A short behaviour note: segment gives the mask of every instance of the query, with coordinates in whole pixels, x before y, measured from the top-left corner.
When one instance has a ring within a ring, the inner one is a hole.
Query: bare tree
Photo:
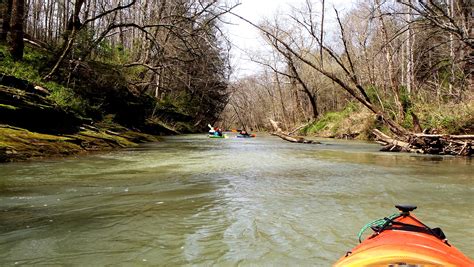
[[[130,3],[123,5],[119,4],[115,7],[111,9],[105,11],[92,18],[88,18],[83,22],[80,21],[79,15],[84,4],[86,0],[76,0],[74,8],[74,12],[68,22],[65,40],[63,48],[61,49],[61,53],[58,57],[56,63],[51,70],[43,79],[48,81],[57,70],[63,61],[67,56],[71,50],[74,42],[79,31],[85,27],[90,23],[92,23],[110,14],[112,14],[120,10],[128,8],[135,4],[136,0],[132,0]]]
[[[399,118],[403,118],[405,113],[403,106],[400,99],[399,84],[397,79],[394,65],[395,49],[395,43],[391,42],[384,16],[382,14],[381,8],[381,4],[380,0],[375,0],[376,6],[375,10],[379,19],[380,24],[380,28],[383,38],[383,50],[385,54],[385,58],[388,65],[387,71],[389,84],[394,96],[395,103],[398,109],[398,114]]]
[[[317,97],[315,93],[311,90],[309,85],[303,80],[297,68],[294,57],[286,48],[281,46],[279,42],[275,40],[272,36],[267,34],[265,35],[269,42],[275,50],[283,56],[289,72],[284,72],[278,71],[275,67],[274,71],[279,74],[283,75],[289,78],[294,81],[302,87],[303,91],[310,103],[311,108],[312,112],[312,120],[316,119],[319,115],[317,105]]]
[[[342,79],[335,73],[312,62],[306,57],[304,51],[300,51],[289,42],[273,32],[273,30],[258,25],[236,14],[233,14],[236,16],[257,28],[264,33],[280,46],[287,50],[293,56],[304,64],[333,81],[358,101],[374,113],[378,115],[381,120],[395,133],[399,135],[407,134],[407,130],[402,127],[376,106],[372,103],[356,71],[348,45],[343,26],[336,9],[336,15],[341,31],[341,38],[344,49],[345,61],[333,50],[321,42],[318,35],[315,30],[314,22],[310,20],[302,20],[296,17],[292,17],[296,23],[305,29],[309,34],[328,54],[338,65],[342,69],[346,76]],[[284,36],[291,36],[287,31]],[[345,82],[349,79],[350,83]]]
[[[3,19],[2,24],[2,28],[0,34],[0,42],[4,42],[7,41],[7,35],[10,30],[10,23],[12,10],[13,0],[6,0],[4,3],[3,0],[0,4],[1,9],[0,10]]]
[[[23,29],[24,12],[25,8],[25,4],[24,0],[12,0],[11,31],[9,41],[9,49],[13,59],[16,60],[21,60],[23,57],[24,44],[23,39],[24,34]]]

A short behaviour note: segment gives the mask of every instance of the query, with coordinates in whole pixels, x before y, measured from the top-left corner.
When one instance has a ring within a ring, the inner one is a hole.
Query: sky
[[[228,19],[232,24],[226,26],[229,38],[233,45],[232,50],[232,64],[234,68],[234,78],[242,77],[253,74],[261,70],[261,66],[251,61],[247,55],[246,51],[252,51],[252,53],[264,52],[264,43],[259,34],[257,29],[245,22],[237,18],[230,15]],[[255,23],[257,23],[265,18],[272,18],[277,14],[287,14],[291,12],[292,7],[298,7],[302,5],[305,0],[240,0],[241,4],[233,12]],[[330,25],[332,10],[333,5],[339,10],[349,10],[354,0],[326,0],[325,6],[328,26]],[[319,0],[313,0],[315,8],[321,9],[321,5]]]

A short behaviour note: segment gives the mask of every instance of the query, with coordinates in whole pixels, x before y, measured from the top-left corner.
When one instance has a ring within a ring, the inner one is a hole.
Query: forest
[[[232,11],[241,3],[237,1],[202,0],[151,1],[147,0],[1,0],[0,8],[2,26],[0,33],[0,123],[44,133],[74,132],[83,129],[100,132],[98,122],[118,125],[152,134],[170,134],[206,131],[208,123],[221,125],[224,129],[241,128],[258,131],[272,131],[271,119],[288,134],[309,135],[343,138],[376,139],[388,150],[441,154],[472,155],[474,116],[472,75],[473,69],[472,7],[469,0],[382,0],[360,1],[354,4],[352,9],[342,12],[324,1],[302,1],[294,5],[290,12],[256,22],[245,19]],[[259,30],[268,50],[267,54],[251,55],[252,60],[264,67],[262,72],[243,77],[232,78],[231,50],[232,46],[224,29],[231,15]],[[51,106],[52,112],[39,111],[30,105],[38,95]],[[30,98],[23,101],[16,90],[28,92]],[[334,17],[334,24],[328,24],[328,17]],[[108,127],[109,131],[116,132],[118,128]],[[60,118],[53,117],[59,112]]]
[[[474,266],[474,194],[473,172],[474,136],[474,63],[473,0],[0,0],[0,266]],[[232,31],[237,24],[252,32],[253,39],[245,38],[242,28]],[[243,43],[259,43],[251,49],[244,49]],[[239,62],[238,53],[249,59]]]
[[[242,124],[254,129],[271,128],[269,118],[276,119],[284,130],[305,134],[314,134],[331,137],[367,139],[377,137],[390,150],[406,150],[425,153],[470,154],[474,124],[473,87],[473,55],[472,5],[470,1],[422,0],[389,1],[379,0],[357,2],[351,9],[343,13],[336,7],[328,6],[322,1],[303,1],[289,12],[258,22],[246,21],[259,29],[269,48],[268,54],[251,56],[252,60],[264,66],[264,72],[240,80],[232,85],[232,97],[222,119],[225,123]],[[334,16],[336,28],[327,28],[327,16]],[[440,137],[444,134],[462,134],[455,140]],[[451,144],[458,142],[457,148],[447,148],[440,143]],[[399,137],[394,139],[381,132]]]
[[[128,125],[139,125],[140,120],[154,120],[161,115],[173,125],[173,114],[164,114],[173,111],[186,117],[190,130],[206,127],[208,120],[214,120],[226,104],[229,69],[228,54],[229,46],[220,29],[220,17],[232,8],[215,1],[136,1],[108,1],[104,0],[90,1],[17,1],[2,1],[3,18],[1,40],[8,44],[10,56],[4,58],[2,70],[5,74],[29,80],[51,91],[51,98],[57,102],[83,116],[99,120],[108,114],[114,114]],[[31,63],[35,69],[28,73],[19,73],[21,66],[11,65],[9,61]],[[140,107],[127,107],[124,96],[141,103]],[[51,80],[57,84],[47,86]]]
[[[229,56],[230,44],[222,32],[222,17],[236,6],[220,1],[198,1],[194,0],[162,1],[136,0],[122,1],[110,0],[78,1],[64,0],[1,0],[0,5],[1,23],[0,42],[0,121],[3,130],[0,141],[3,158],[36,148],[30,146],[21,150],[24,142],[20,145],[11,136],[37,140],[34,133],[59,135],[80,133],[69,137],[75,148],[62,147],[62,136],[56,144],[62,148],[48,148],[52,153],[69,154],[69,150],[94,149],[105,146],[128,146],[121,140],[117,141],[115,137],[128,130],[146,134],[161,135],[204,131],[208,123],[215,121],[227,103],[230,68]],[[48,140],[56,140],[54,136],[41,137]],[[127,138],[134,143],[136,138]]]

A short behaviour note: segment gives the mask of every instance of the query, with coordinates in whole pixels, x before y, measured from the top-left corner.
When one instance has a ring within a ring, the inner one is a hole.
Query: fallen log
[[[419,133],[413,135],[420,138],[440,138],[458,140],[474,140],[474,135],[450,135],[432,134],[424,134]]]
[[[270,118],[270,123],[271,123],[273,128],[275,132],[283,132],[281,128],[279,127],[277,122],[271,119]]]
[[[399,140],[393,138],[383,133],[377,129],[374,129],[373,132],[376,136],[378,140],[377,141],[384,146],[381,151],[405,152],[419,153],[423,153],[423,151],[418,149],[413,149],[410,145],[409,143]]]
[[[474,135],[453,135],[431,134],[410,134],[404,137],[394,138],[387,135],[376,129],[372,131],[376,137],[376,142],[384,146],[381,150],[384,151],[396,151],[429,154],[444,155],[467,156],[472,156],[474,152]]]
[[[315,144],[319,144],[321,143],[316,141],[310,140],[308,140],[302,137],[295,137],[291,136],[281,133],[273,132],[275,133],[271,133],[272,135],[277,136],[284,140],[295,143]]]
[[[308,140],[302,137],[298,136],[291,136],[290,134],[286,133],[284,133],[280,127],[279,127],[277,122],[271,119],[270,120],[271,124],[274,129],[274,132],[270,134],[277,136],[284,140],[295,143],[315,144],[320,144],[320,142],[311,140]]]
[[[309,125],[313,123],[315,121],[311,120],[313,121],[310,121],[304,124],[299,126],[292,130],[293,131],[288,132],[288,135],[292,135],[296,132]]]

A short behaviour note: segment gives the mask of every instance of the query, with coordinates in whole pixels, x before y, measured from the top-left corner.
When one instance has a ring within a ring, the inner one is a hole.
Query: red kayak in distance
[[[424,224],[414,216],[410,212],[417,208],[416,206],[404,205],[396,205],[401,212],[386,218],[372,222],[362,229],[360,234],[369,227],[375,232],[363,241],[334,264],[335,267],[362,266],[421,266],[425,267],[438,266],[474,266],[474,262],[451,244],[447,241],[446,237],[440,228],[430,228]]]
[[[238,133],[237,138],[255,138],[256,136],[256,134],[251,134],[245,135],[239,134]]]

